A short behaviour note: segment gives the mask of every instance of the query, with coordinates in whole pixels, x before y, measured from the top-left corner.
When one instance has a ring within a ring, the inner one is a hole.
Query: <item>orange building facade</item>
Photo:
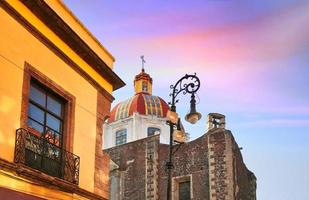
[[[109,156],[102,154],[102,124],[107,119],[113,99],[112,92],[125,84],[113,71],[114,58],[87,30],[61,1],[55,0],[38,1],[26,0],[9,0],[0,2],[0,24],[2,24],[0,34],[0,170],[0,196],[9,199],[107,199],[109,195],[108,183],[109,163]]]

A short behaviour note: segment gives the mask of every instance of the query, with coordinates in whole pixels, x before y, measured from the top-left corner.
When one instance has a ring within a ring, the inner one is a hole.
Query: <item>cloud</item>
[[[263,120],[251,121],[236,123],[235,122],[234,126],[243,127],[279,127],[301,127],[306,126],[304,127],[309,127],[309,119],[269,119],[267,120]]]

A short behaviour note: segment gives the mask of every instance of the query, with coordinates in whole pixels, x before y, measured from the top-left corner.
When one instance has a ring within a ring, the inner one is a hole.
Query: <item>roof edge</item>
[[[36,1],[30,0],[22,0],[22,3],[43,22],[71,48],[76,53],[84,60],[101,76],[111,83],[113,87],[113,91],[117,90],[125,85],[124,81],[95,53],[84,40],[80,38],[80,37],[45,1],[41,0]],[[81,22],[79,22],[82,26]],[[90,36],[94,37],[93,35]]]

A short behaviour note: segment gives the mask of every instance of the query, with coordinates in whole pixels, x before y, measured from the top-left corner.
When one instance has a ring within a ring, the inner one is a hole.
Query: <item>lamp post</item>
[[[170,89],[172,89],[172,93],[169,95],[172,97],[172,101],[168,104],[170,104],[170,108],[167,114],[168,121],[166,122],[169,124],[170,128],[169,154],[169,155],[167,163],[166,161],[166,166],[168,174],[167,196],[167,200],[171,199],[172,174],[172,169],[174,168],[172,160],[172,150],[174,139],[173,135],[174,131],[174,128],[177,127],[177,131],[179,129],[180,125],[180,118],[179,120],[178,115],[176,112],[176,105],[179,101],[180,100],[175,98],[181,93],[184,95],[189,94],[191,94],[190,108],[190,112],[186,115],[185,119],[189,122],[193,124],[194,124],[201,118],[201,114],[197,112],[196,111],[196,105],[195,94],[200,87],[200,81],[196,74],[190,75],[186,74],[185,76],[178,80],[176,84],[170,86]]]

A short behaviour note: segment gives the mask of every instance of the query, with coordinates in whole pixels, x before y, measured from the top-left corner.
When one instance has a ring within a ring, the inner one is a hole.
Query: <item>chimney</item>
[[[217,113],[209,113],[207,119],[207,131],[208,131],[214,128],[225,128],[225,116],[221,114]]]

